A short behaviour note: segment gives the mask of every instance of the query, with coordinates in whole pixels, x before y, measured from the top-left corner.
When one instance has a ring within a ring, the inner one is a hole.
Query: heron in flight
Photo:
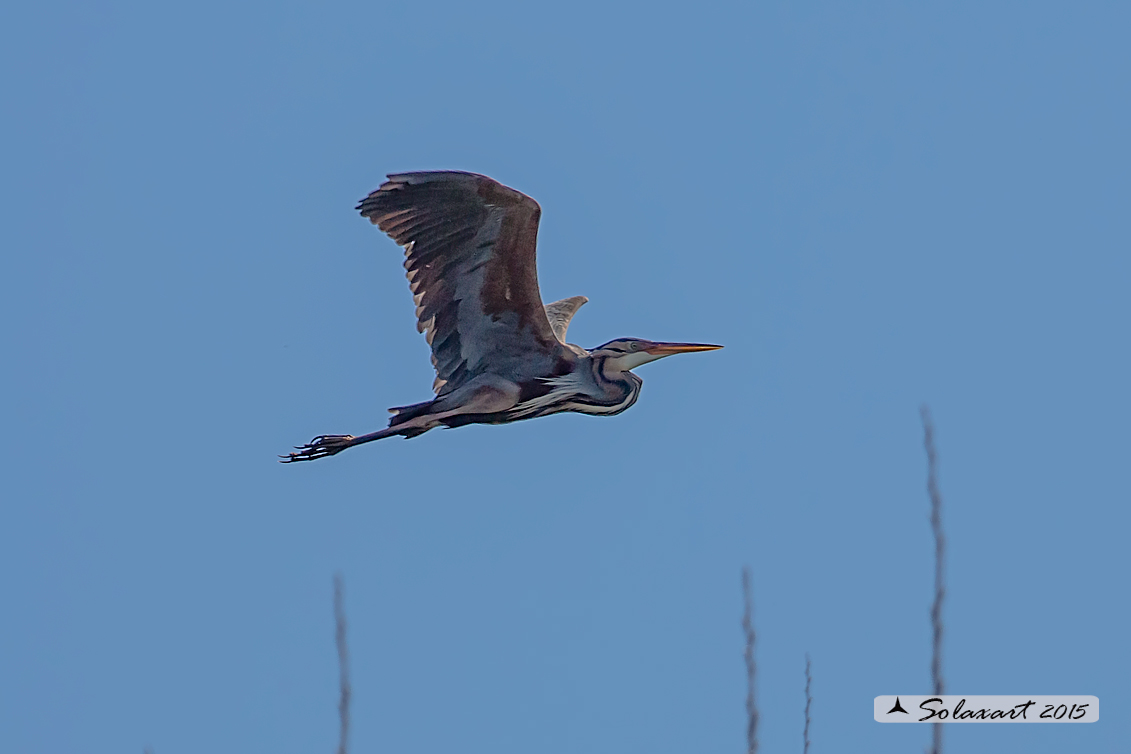
[[[619,338],[589,351],[564,341],[572,316],[589,299],[579,295],[543,306],[536,273],[536,239],[541,210],[535,200],[486,176],[458,171],[396,173],[358,204],[359,212],[406,250],[404,264],[416,307],[417,327],[429,343],[436,375],[433,400],[390,409],[392,416],[386,429],[363,435],[321,435],[282,458],[283,462],[307,461],[330,456],[357,445],[394,436],[413,438],[438,426],[457,427],[469,424],[501,424],[568,411],[607,416],[621,413],[636,402],[643,382],[631,369],[674,354],[714,350],[722,346]]]

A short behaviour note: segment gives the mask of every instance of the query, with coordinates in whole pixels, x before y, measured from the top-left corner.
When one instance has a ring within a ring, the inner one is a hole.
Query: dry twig
[[[806,699],[805,710],[805,721],[803,735],[804,748],[803,749],[803,754],[808,754],[810,745],[811,709],[813,698],[812,699],[811,688],[812,677],[811,670],[811,660],[807,653],[805,672],[806,677],[805,692]]]
[[[942,646],[943,630],[942,611],[945,594],[944,566],[945,560],[945,539],[941,519],[942,501],[938,486],[937,471],[937,458],[934,440],[934,428],[928,407],[924,404],[921,408],[921,416],[924,428],[924,442],[928,463],[928,478],[927,485],[930,501],[930,522],[935,542],[935,573],[934,598],[930,613],[932,628],[932,649],[931,672],[933,691],[934,696],[943,696],[945,686],[942,674]],[[942,754],[942,725],[936,722],[933,726],[933,734],[931,754]]]
[[[748,690],[746,704],[748,718],[747,731],[747,754],[756,754],[758,747],[757,732],[759,716],[755,698],[755,679],[756,667],[754,655],[755,635],[752,620],[752,603],[750,570],[746,566],[742,572],[742,582],[744,597],[744,614],[742,625],[745,635],[745,650],[744,654],[747,674],[747,680]]]
[[[338,748],[338,754],[347,754],[350,716],[349,706],[352,691],[349,676],[348,650],[346,640],[346,619],[344,610],[343,581],[342,576],[339,572],[334,578],[334,611],[336,628],[335,637],[339,666],[339,675],[340,697],[338,706],[340,719],[340,738]]]

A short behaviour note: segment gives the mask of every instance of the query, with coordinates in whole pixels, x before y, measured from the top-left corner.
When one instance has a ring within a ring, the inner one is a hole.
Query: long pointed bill
[[[681,353],[686,353],[717,350],[724,347],[720,345],[689,343],[654,343],[649,347],[644,349],[648,354],[656,356],[666,356]]]

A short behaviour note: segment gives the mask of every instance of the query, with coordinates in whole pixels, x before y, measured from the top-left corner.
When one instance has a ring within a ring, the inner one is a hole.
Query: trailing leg
[[[397,408],[386,429],[360,436],[344,435],[328,435],[318,436],[304,446],[296,446],[296,451],[280,457],[283,463],[314,460],[333,455],[353,446],[398,435],[411,438],[443,424],[444,420],[464,414],[487,415],[501,413],[513,408],[519,401],[520,387],[511,381],[492,375],[482,375],[457,390],[429,402]]]

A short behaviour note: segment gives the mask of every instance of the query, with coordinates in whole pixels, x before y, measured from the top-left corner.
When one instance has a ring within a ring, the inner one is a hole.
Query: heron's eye
[[[640,350],[640,343],[635,341],[629,343],[628,347],[629,351],[634,352]]]

